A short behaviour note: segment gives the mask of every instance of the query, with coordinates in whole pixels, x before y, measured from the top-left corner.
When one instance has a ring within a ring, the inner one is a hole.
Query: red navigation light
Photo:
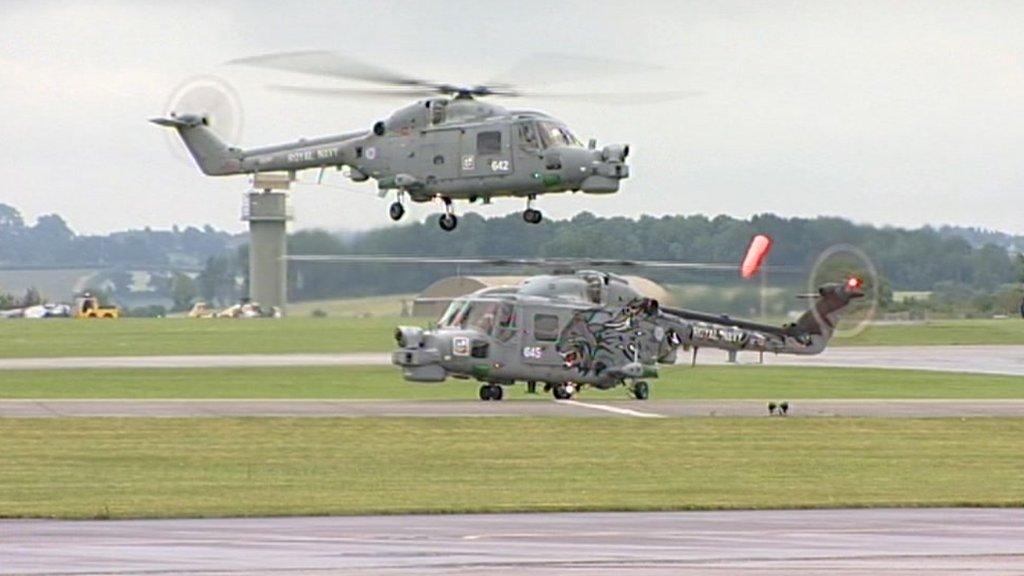
[[[751,278],[758,273],[773,244],[771,237],[759,233],[752,238],[741,265],[741,274],[742,278],[747,279]]]
[[[852,289],[856,289],[861,287],[863,283],[861,279],[857,277],[850,277],[847,281],[847,286]]]

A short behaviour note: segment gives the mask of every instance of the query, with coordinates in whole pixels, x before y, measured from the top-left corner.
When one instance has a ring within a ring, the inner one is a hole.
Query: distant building
[[[417,296],[413,303],[412,316],[438,318],[454,299],[484,288],[518,285],[529,276],[455,276],[442,279],[433,283]],[[670,293],[659,284],[649,279],[637,276],[623,276],[631,286],[644,295],[665,304],[673,305],[673,299]]]

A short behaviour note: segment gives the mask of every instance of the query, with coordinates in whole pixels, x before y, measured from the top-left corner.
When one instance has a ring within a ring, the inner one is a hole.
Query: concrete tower
[[[287,192],[272,191],[269,187],[260,192],[254,191],[247,193],[243,205],[242,220],[249,222],[250,239],[249,256],[249,296],[251,300],[260,304],[265,310],[275,305],[284,313],[287,297],[286,291],[287,281],[287,264],[286,260],[287,222],[293,218]]]

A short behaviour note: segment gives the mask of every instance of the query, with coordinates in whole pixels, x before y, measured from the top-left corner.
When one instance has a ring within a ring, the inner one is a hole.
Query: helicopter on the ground
[[[248,174],[255,176],[270,172],[287,173],[292,180],[296,171],[314,168],[345,168],[353,182],[376,180],[381,196],[393,190],[397,198],[389,207],[389,216],[397,222],[405,213],[404,201],[425,202],[440,198],[446,211],[439,217],[440,228],[451,232],[458,223],[451,203],[456,199],[487,204],[496,197],[521,197],[528,202],[522,218],[533,225],[542,221],[542,213],[531,205],[538,195],[566,191],[602,194],[617,193],[621,181],[629,176],[628,144],[611,144],[598,148],[595,139],[584,145],[564,122],[541,112],[509,109],[477,99],[483,97],[514,97],[531,95],[505,84],[463,86],[427,81],[396,73],[328,52],[316,51],[264,55],[230,62],[236,64],[275,70],[357,80],[392,86],[401,90],[353,89],[278,86],[286,92],[329,96],[424,97],[372,125],[371,129],[284,144],[243,150],[223,142],[214,131],[218,119],[202,108],[225,108],[216,104],[204,105],[184,94],[165,117],[151,119],[156,124],[176,129],[201,170],[211,176]],[[667,92],[634,95],[645,102],[686,97],[689,92]],[[592,99],[595,95],[578,95],[580,99]],[[574,95],[556,94],[560,99]]]
[[[453,301],[432,330],[406,326],[399,327],[395,334],[399,349],[392,353],[392,363],[400,367],[407,381],[438,382],[450,377],[480,381],[480,400],[502,400],[504,387],[524,380],[530,388],[542,381],[557,399],[569,399],[585,385],[604,390],[625,385],[635,399],[646,400],[651,390],[645,379],[658,377],[658,364],[675,364],[679,349],[711,348],[805,355],[821,353],[836,331],[839,313],[855,300],[866,297],[863,279],[851,275],[842,282],[826,282],[806,297],[815,302],[792,324],[775,326],[706,313],[665,307],[641,294],[618,275],[590,270],[531,277],[518,286],[485,288]],[[878,281],[871,279],[873,291]]]
[[[651,392],[645,379],[658,377],[657,364],[675,364],[678,349],[712,348],[795,354],[820,354],[831,337],[838,313],[855,298],[864,297],[859,279],[851,277],[846,283],[819,286],[815,304],[794,323],[779,327],[691,311],[661,307],[657,301],[642,296],[617,275],[595,271],[581,271],[571,275],[545,275],[533,277],[517,288],[487,288],[453,301],[433,330],[404,326],[395,331],[399,348],[391,357],[408,381],[438,382],[450,377],[482,381],[478,396],[483,400],[501,400],[503,388],[518,381],[543,382],[556,399],[569,399],[585,385],[605,390],[625,384],[636,399],[645,401]]]

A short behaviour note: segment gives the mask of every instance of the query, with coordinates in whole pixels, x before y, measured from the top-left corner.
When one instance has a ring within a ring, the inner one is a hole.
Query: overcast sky
[[[699,96],[671,103],[625,106],[566,101],[497,103],[544,110],[566,121],[584,139],[631,143],[633,173],[616,196],[543,196],[536,207],[559,219],[585,209],[603,215],[723,213],[739,217],[769,211],[789,216],[840,215],[862,222],[908,226],[949,223],[1024,232],[1024,2],[560,2],[553,0],[406,2],[24,2],[4,0],[0,12],[0,201],[20,208],[27,218],[58,211],[80,234],[146,226],[205,224],[236,231],[246,177],[210,178],[176,156],[163,131],[145,120],[163,113],[171,92],[189,77],[212,73],[234,85],[244,105],[243,147],[365,128],[403,103],[314,99],[269,92],[264,84],[302,78],[222,65],[230,59],[276,51],[330,49],[428,79],[466,83],[483,82],[532,54],[553,52],[647,63],[661,68],[628,76],[610,75],[556,87],[561,90],[625,91],[663,89],[701,91]],[[388,225],[386,202],[376,198],[373,184],[352,184],[333,171],[326,182],[345,189],[301,186],[293,192],[297,228],[356,229]],[[499,214],[522,210],[522,201],[505,199],[482,211]],[[551,77],[538,68],[534,87],[546,87]],[[427,205],[412,212],[419,219],[440,207]]]

